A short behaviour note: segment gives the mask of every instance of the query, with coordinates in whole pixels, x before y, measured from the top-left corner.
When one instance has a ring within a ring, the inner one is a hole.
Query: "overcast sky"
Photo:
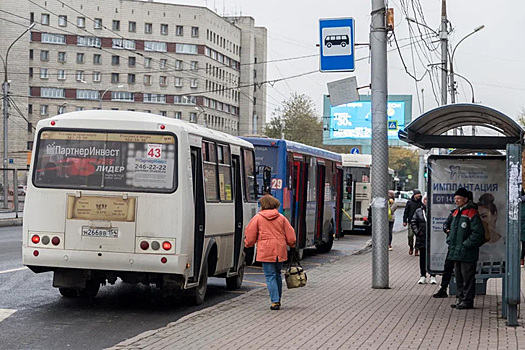
[[[515,118],[525,105],[525,66],[523,28],[525,13],[525,0],[462,0],[458,1],[448,1],[447,8],[452,30],[449,40],[452,48],[465,36],[481,25],[485,25],[484,29],[469,37],[457,48],[454,59],[454,70],[472,83],[476,102],[489,106]],[[356,43],[368,43],[371,1],[359,0],[206,0],[163,0],[163,2],[206,6],[221,15],[240,15],[253,17],[257,26],[265,26],[268,31],[268,61],[310,55],[314,57],[272,63],[268,63],[267,80],[279,79],[318,70],[319,66],[319,50],[316,46],[319,40],[319,18],[354,17],[356,25],[355,34]],[[440,48],[430,41],[439,39],[431,34],[425,44],[409,38],[409,26],[402,8],[410,8],[412,18],[413,8],[423,9],[417,16],[418,20],[424,19],[429,27],[438,30],[441,18],[441,0],[395,0],[388,3],[395,12],[395,32],[403,58],[410,72],[419,79],[428,68],[433,74],[434,85],[430,79],[431,74],[426,74],[422,81],[417,84],[405,71],[393,40],[389,43],[388,66],[389,70],[388,83],[389,94],[405,94],[413,96],[412,118],[439,105],[440,101],[439,70],[425,65],[440,62]],[[357,62],[355,73],[316,73],[276,83],[273,87],[268,86],[268,100],[267,119],[271,118],[273,112],[283,100],[295,92],[308,95],[316,103],[318,115],[322,115],[322,95],[327,93],[326,82],[356,75],[359,86],[369,85],[370,81],[370,62],[366,58]],[[469,85],[457,76],[459,94],[456,98],[456,102],[471,102],[472,95]],[[369,55],[366,47],[356,48],[356,57],[361,58]],[[370,89],[361,89],[360,93],[369,95]],[[412,31],[418,31],[417,25],[411,24]],[[430,32],[421,27],[423,35]]]

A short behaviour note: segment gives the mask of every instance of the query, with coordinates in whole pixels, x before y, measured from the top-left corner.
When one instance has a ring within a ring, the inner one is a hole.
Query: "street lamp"
[[[199,118],[202,114],[206,112],[206,110],[201,106],[197,106],[196,105],[195,110],[201,111],[197,114],[196,123],[198,123]],[[205,117],[204,120],[204,127],[207,127],[207,121]]]
[[[3,173],[4,177],[3,181],[4,187],[4,207],[7,208],[8,206],[8,198],[7,194],[8,188],[8,175],[7,171],[8,165],[8,131],[9,103],[8,99],[9,93],[8,66],[8,56],[11,49],[16,42],[20,39],[30,30],[35,26],[35,23],[31,23],[31,25],[19,36],[11,43],[6,52],[5,56],[5,60],[2,58],[4,69],[4,80],[2,88],[3,88],[3,108],[4,130],[4,154],[3,165],[4,169]],[[14,191],[18,190],[15,187]]]
[[[455,83],[454,74],[453,63],[454,57],[456,50],[461,43],[466,39],[477,32],[481,30],[486,26],[482,25],[477,27],[473,30],[473,31],[464,37],[457,43],[452,51],[452,52],[450,60],[450,81],[451,99],[451,103],[455,103]],[[474,93],[472,88],[472,90],[473,102],[474,104]],[[468,83],[472,86],[468,80],[463,77]]]
[[[90,85],[96,89],[98,91],[99,95],[99,109],[102,109],[102,103],[103,97],[111,88],[112,87],[108,88],[101,93],[100,92],[100,91],[95,85],[83,80],[80,80],[81,83],[85,84]],[[116,88],[121,88],[125,86],[121,84],[120,84],[116,86],[118,87]]]

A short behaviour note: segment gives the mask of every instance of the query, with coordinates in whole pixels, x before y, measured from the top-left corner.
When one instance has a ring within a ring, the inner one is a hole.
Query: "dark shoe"
[[[433,295],[433,298],[447,298],[448,296],[447,291],[443,289],[439,289],[439,291]]]
[[[453,308],[457,308],[457,307],[461,302],[461,298],[456,297],[456,301],[454,305],[453,303],[451,306]]]
[[[419,255],[419,250],[417,249],[416,248],[415,253],[414,255],[417,256]]]
[[[464,301],[463,301],[457,305],[456,308],[456,309],[460,310],[458,309],[472,309],[474,308],[472,303],[468,303]]]
[[[271,307],[269,308],[272,310],[279,310],[280,308],[280,303],[272,303]]]
[[[409,249],[409,255],[412,255],[413,253],[413,249],[411,246]]]

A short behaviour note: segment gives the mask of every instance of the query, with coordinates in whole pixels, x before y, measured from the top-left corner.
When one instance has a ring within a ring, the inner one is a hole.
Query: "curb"
[[[17,218],[12,218],[4,219],[0,219],[0,227],[18,226],[22,226],[23,222],[23,218],[21,217]]]
[[[257,287],[239,296],[232,298],[209,307],[186,315],[173,322],[167,324],[166,326],[153,330],[146,331],[132,338],[123,341],[111,347],[105,349],[110,350],[124,349],[126,348],[133,349],[132,344],[148,337],[153,336],[157,333],[159,333],[169,328],[173,327],[190,319],[200,316],[201,314],[213,312],[229,304],[236,303],[253,295],[260,292],[267,287]],[[371,249],[372,243],[371,238],[364,246],[348,255],[338,256],[309,270],[315,270],[327,264],[331,264],[341,259],[356,255],[366,254]]]

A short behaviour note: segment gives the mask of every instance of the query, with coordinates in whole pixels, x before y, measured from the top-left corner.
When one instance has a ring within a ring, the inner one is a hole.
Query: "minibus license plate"
[[[117,238],[118,236],[118,228],[98,228],[82,227],[82,235],[85,236],[96,237],[100,237]]]

